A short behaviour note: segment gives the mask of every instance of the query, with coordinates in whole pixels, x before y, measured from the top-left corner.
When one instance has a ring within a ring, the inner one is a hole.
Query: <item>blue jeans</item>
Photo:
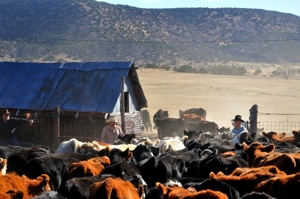
[[[15,136],[11,138],[1,139],[0,141],[0,145],[2,146],[6,146],[10,145],[15,146],[20,146],[20,144],[16,137],[17,136]]]

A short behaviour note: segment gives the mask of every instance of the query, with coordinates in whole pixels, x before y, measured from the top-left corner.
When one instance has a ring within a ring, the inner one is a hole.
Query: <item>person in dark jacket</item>
[[[15,131],[17,126],[19,125],[26,124],[30,124],[30,126],[33,122],[33,120],[24,119],[20,118],[10,118],[10,112],[7,110],[9,109],[4,109],[0,112],[2,115],[2,119],[0,119],[0,145],[3,146],[13,145],[14,146],[18,146],[20,145],[18,140],[14,132]]]

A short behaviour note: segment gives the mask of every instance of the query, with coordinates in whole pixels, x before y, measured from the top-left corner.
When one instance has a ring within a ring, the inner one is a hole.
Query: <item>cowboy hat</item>
[[[112,116],[111,116],[105,121],[106,123],[113,122],[118,122],[118,119],[116,117]]]
[[[236,115],[234,119],[230,120],[233,121],[239,121],[244,122],[244,119],[243,121],[241,115]]]
[[[6,114],[6,115],[10,115],[10,111],[9,113],[8,109],[2,109],[1,111],[1,115]]]

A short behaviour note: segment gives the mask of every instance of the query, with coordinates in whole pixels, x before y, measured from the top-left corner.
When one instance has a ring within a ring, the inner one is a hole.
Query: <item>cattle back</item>
[[[162,120],[158,119],[156,121],[156,125],[158,129],[158,133],[159,139],[162,139],[164,137],[172,137],[177,136],[182,137],[184,132],[185,128],[184,120],[179,118],[167,118]]]

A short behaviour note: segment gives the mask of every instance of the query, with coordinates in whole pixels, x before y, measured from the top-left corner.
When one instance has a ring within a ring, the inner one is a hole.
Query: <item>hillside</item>
[[[114,5],[103,2],[99,2],[92,0],[32,0],[28,1],[20,0],[1,0],[0,5],[0,59],[5,60],[30,61],[40,60],[45,61],[62,61],[66,60],[89,61],[132,61],[140,63],[161,63],[175,65],[183,61],[192,64],[221,61],[280,63],[300,63],[300,17],[294,15],[271,11],[252,9],[224,8],[217,9],[201,8],[155,9],[144,9],[122,5]]]

